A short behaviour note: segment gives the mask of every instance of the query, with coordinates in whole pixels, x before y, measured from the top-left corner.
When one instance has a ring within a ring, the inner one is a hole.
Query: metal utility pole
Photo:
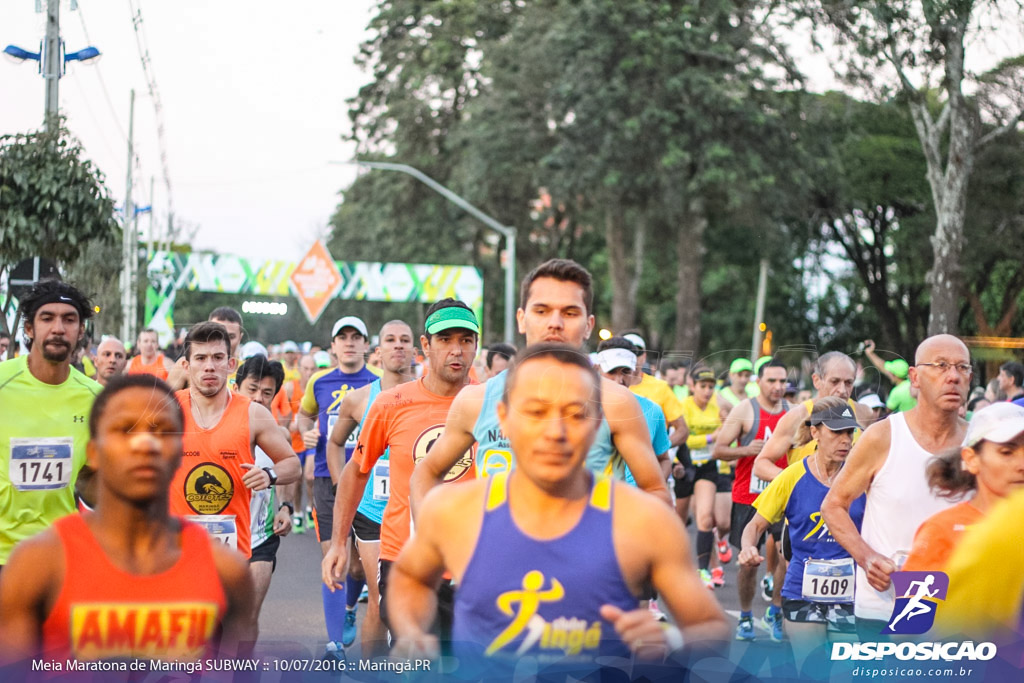
[[[478,219],[505,238],[507,255],[507,262],[505,266],[505,288],[504,341],[510,344],[514,343],[515,325],[515,279],[516,257],[516,229],[511,226],[506,226],[479,210],[463,198],[417,169],[408,165],[382,162],[372,162],[356,160],[351,163],[368,168],[400,172],[412,176]]]
[[[61,44],[59,26],[59,14],[60,0],[47,0],[47,17],[43,56],[43,74],[45,81],[45,126],[48,131],[57,125],[58,107],[58,86],[62,67]]]
[[[766,293],[766,286],[768,266],[768,262],[765,258],[760,261],[760,268],[756,304],[756,310],[753,325],[753,331],[751,353],[751,363],[755,362],[760,356],[762,338],[761,334],[760,325],[763,321]]]
[[[126,184],[126,196],[124,210],[122,258],[123,262],[121,276],[122,311],[123,315],[121,331],[122,340],[126,345],[134,342],[136,335],[136,312],[137,304],[136,295],[137,245],[136,225],[134,205],[132,200],[133,182],[132,174],[134,157],[133,138],[135,93],[133,88],[130,92],[130,107],[128,141],[128,158]]]

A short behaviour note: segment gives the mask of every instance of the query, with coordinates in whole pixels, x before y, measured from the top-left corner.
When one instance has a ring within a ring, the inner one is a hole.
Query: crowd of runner
[[[145,329],[130,343],[104,336],[94,348],[83,334],[94,307],[74,286],[56,281],[39,282],[20,302],[22,334],[0,339],[0,495],[0,661],[11,665],[39,655],[81,659],[238,657],[252,650],[283,535],[315,533],[323,554],[321,591],[327,658],[341,661],[357,642],[362,657],[456,655],[471,678],[533,656],[543,672],[578,672],[601,657],[676,662],[755,638],[758,620],[771,641],[789,641],[799,662],[830,641],[895,638],[920,611],[923,592],[898,605],[892,575],[901,571],[945,573],[949,590],[935,627],[944,635],[1008,637],[1024,624],[1024,559],[1016,535],[1024,498],[1024,364],[1006,361],[991,384],[977,384],[978,366],[961,340],[947,334],[922,339],[913,358],[882,358],[871,339],[855,357],[834,350],[812,357],[729,358],[728,365],[651,351],[642,335],[628,330],[589,346],[594,326],[591,275],[578,263],[556,259],[541,265],[522,280],[517,322],[525,344],[482,347],[475,311],[451,298],[430,305],[422,330],[395,319],[372,331],[355,315],[337,319],[325,347],[288,340],[246,340],[239,312],[222,306],[162,352],[156,331]],[[715,595],[735,590],[741,611],[733,628]],[[738,563],[735,587],[726,584],[723,564]],[[753,611],[758,592],[769,603],[764,614]],[[368,603],[358,630],[356,615],[360,598]],[[807,386],[801,384],[804,360],[811,362]]]

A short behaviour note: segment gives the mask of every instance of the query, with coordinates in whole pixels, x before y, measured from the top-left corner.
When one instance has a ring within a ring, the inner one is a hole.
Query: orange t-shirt
[[[289,402],[291,411],[291,421],[294,423],[300,411],[302,399],[304,395],[304,389],[300,380],[295,379],[290,380],[292,387],[292,396]],[[291,433],[291,440],[292,448],[295,453],[299,454],[307,450],[304,444],[301,432],[297,430]]]
[[[275,420],[278,421],[283,417],[292,416],[292,411],[287,396],[283,388],[276,394],[271,404],[271,412]]]
[[[158,377],[163,380],[167,380],[169,374],[164,365],[164,356],[158,353],[156,359],[152,364],[143,364],[141,355],[133,357],[128,367],[127,374],[150,374]]]
[[[211,654],[212,640],[226,611],[226,599],[207,535],[198,525],[184,523],[181,532],[181,554],[173,566],[159,574],[139,575],[124,571],[111,562],[81,515],[70,515],[57,521],[54,527],[64,549],[65,567],[64,581],[53,607],[42,626],[42,648],[47,658],[61,662],[72,658],[85,661],[125,658],[195,661]]]
[[[924,521],[916,531],[911,551],[902,571],[940,571],[944,569],[964,532],[968,527],[980,521],[984,515],[968,501],[966,501],[933,515]]]
[[[386,449],[390,448],[390,494],[382,519],[380,559],[395,560],[410,535],[409,485],[415,463],[421,461],[443,431],[449,409],[455,397],[439,396],[428,391],[421,379],[394,387],[381,393],[373,403],[362,424],[360,436],[352,459],[357,461],[361,472],[373,474],[374,466]],[[472,481],[475,476],[473,453],[475,447],[466,453],[445,477],[445,483],[461,480]]]
[[[250,399],[230,392],[228,405],[218,423],[208,429],[201,428],[192,416],[190,391],[185,389],[175,392],[185,416],[183,443],[184,458],[171,484],[170,507],[172,514],[183,516],[205,527],[215,538],[235,548],[248,558],[251,554],[250,509],[251,491],[242,484],[242,478],[247,471],[241,464],[254,464],[249,419]]]

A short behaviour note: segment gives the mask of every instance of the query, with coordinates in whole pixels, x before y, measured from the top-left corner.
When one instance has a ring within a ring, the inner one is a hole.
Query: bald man
[[[914,535],[921,522],[954,503],[931,493],[924,468],[931,457],[963,443],[967,423],[957,414],[969,391],[972,369],[968,348],[953,335],[937,335],[924,340],[917,348],[914,367],[909,368],[909,379],[919,394],[917,407],[894,415],[868,428],[854,447],[821,507],[822,514],[833,536],[853,557],[857,565],[855,608],[858,632],[862,640],[877,640],[892,617],[894,595],[889,591],[891,574],[898,569],[912,545]],[[862,529],[859,533],[849,514],[850,504],[866,491],[867,501]]]
[[[103,338],[97,349],[95,358],[96,374],[95,380],[104,387],[111,378],[123,373],[127,363],[127,356],[124,344],[117,337],[108,336]]]

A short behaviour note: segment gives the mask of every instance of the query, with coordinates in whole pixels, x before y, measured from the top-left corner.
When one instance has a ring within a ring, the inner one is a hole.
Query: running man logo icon
[[[559,601],[565,596],[564,586],[556,579],[552,577],[550,589],[544,590],[545,578],[542,572],[534,570],[527,573],[522,580],[522,590],[507,591],[498,596],[496,603],[501,612],[507,616],[514,616],[513,620],[504,631],[497,636],[487,649],[485,654],[492,655],[517,638],[527,627],[543,602]],[[518,602],[518,610],[512,608]]]
[[[924,634],[932,627],[939,601],[944,600],[948,592],[949,578],[944,572],[910,571],[908,572],[895,572],[892,577],[896,600],[889,623],[882,633],[887,634]]]

